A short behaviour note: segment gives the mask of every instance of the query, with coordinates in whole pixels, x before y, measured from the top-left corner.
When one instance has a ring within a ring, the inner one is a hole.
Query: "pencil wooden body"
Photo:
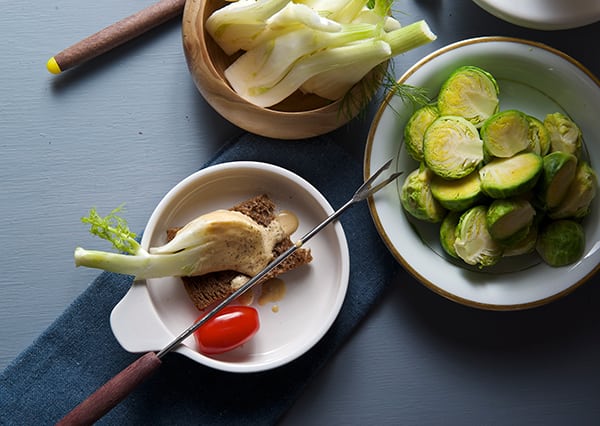
[[[69,47],[53,57],[62,71],[71,68],[106,52],[177,16],[183,12],[185,0],[160,0],[160,1],[138,12],[115,23]]]

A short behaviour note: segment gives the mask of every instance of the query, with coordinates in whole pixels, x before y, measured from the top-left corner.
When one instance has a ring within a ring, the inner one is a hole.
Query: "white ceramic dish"
[[[544,30],[557,30],[574,28],[600,21],[600,3],[596,0],[493,0],[472,0],[486,11],[499,18],[511,23],[528,28]]]
[[[452,300],[474,307],[497,310],[523,309],[540,305],[563,296],[581,284],[599,269],[600,251],[599,200],[596,196],[591,214],[584,221],[587,242],[584,256],[579,262],[564,268],[553,268],[541,263],[537,256],[523,257],[518,260],[503,260],[492,268],[477,270],[451,260],[440,247],[437,226],[413,220],[402,211],[398,191],[404,180],[401,176],[395,186],[391,185],[377,193],[369,203],[372,215],[377,228],[388,247],[401,264],[427,287]],[[427,88],[431,97],[436,95],[442,83],[454,69],[462,65],[477,65],[491,72],[500,84],[500,109],[516,108],[543,119],[546,114],[559,111],[570,115],[581,127],[592,166],[598,171],[600,155],[600,124],[597,119],[600,108],[600,81],[575,60],[547,46],[523,40],[499,37],[487,37],[462,41],[442,48],[421,60],[401,77],[399,81],[412,85]],[[396,158],[394,168],[408,173],[419,166],[409,157],[402,142],[402,130],[413,109],[396,97],[388,97],[377,112],[369,134],[365,155],[365,176],[370,175],[377,166],[390,157]]]
[[[220,355],[209,356],[197,353],[194,339],[190,336],[176,351],[202,364],[217,369],[234,372],[253,372],[275,368],[293,360],[309,350],[327,331],[339,313],[347,290],[349,271],[349,256],[347,244],[341,224],[338,222],[327,227],[306,246],[311,249],[314,259],[309,265],[298,268],[281,276],[285,283],[286,293],[282,300],[276,302],[279,311],[273,312],[273,302],[261,306],[255,301],[253,305],[259,310],[261,327],[252,340],[241,347]],[[325,198],[308,182],[287,170],[269,164],[254,162],[230,162],[206,168],[188,177],[173,188],[161,201],[151,216],[144,232],[141,244],[145,248],[165,243],[166,229],[172,226],[181,225],[202,214],[217,209],[230,207],[244,200],[263,193],[267,193],[280,209],[291,210],[298,216],[300,224],[294,236],[299,237],[326,218],[333,210]],[[161,349],[193,323],[200,313],[190,301],[179,278],[170,277],[135,283],[111,314],[111,326],[118,341],[129,352],[143,352]]]

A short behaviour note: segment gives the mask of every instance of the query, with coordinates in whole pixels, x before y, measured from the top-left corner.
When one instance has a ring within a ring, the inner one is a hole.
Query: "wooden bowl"
[[[224,76],[224,71],[238,56],[227,56],[206,31],[205,22],[212,12],[226,5],[227,1],[217,0],[187,0],[183,14],[182,28],[183,46],[188,66],[196,86],[206,101],[220,114],[229,121],[241,128],[256,134],[279,139],[301,139],[321,135],[337,129],[355,117],[366,105],[375,92],[376,85],[371,84],[372,90],[365,90],[366,85],[357,84],[344,100],[330,101],[317,96],[304,94],[297,92],[273,107],[265,108],[254,105],[240,97],[230,86]],[[378,68],[362,80],[377,78],[376,73],[381,74]]]

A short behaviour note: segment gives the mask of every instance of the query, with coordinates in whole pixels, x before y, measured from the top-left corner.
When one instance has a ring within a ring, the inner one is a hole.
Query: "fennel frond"
[[[81,217],[81,221],[90,225],[90,233],[108,241],[113,245],[113,247],[123,253],[134,254],[138,252],[140,248],[139,244],[136,240],[136,234],[129,229],[126,219],[118,215],[125,204],[121,204],[104,217],[100,216],[95,208],[91,208],[88,217]]]

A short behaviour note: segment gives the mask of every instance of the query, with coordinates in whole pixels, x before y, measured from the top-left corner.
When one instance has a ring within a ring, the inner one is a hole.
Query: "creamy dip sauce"
[[[299,225],[299,221],[297,217],[292,211],[283,210],[278,214],[276,219],[280,224],[287,236],[291,235],[292,233],[296,231]]]
[[[243,305],[250,306],[254,301],[255,297],[255,293],[259,293],[258,302],[260,306],[281,301],[284,297],[286,293],[286,286],[284,281],[279,278],[272,278],[263,283],[260,289],[256,289],[256,291],[248,290],[236,299],[237,302]],[[232,280],[231,283],[232,289],[236,290],[249,281],[249,277],[243,275],[239,275]],[[279,312],[279,306],[275,303],[271,309],[274,313]]]
[[[258,299],[258,304],[262,306],[268,303],[275,303],[281,301],[284,297],[286,293],[286,286],[284,281],[278,278],[273,278],[263,283],[260,295]]]
[[[276,244],[286,238],[298,228],[298,218],[292,213],[284,210],[266,227],[259,224],[247,216],[239,212],[227,210],[217,210],[201,216],[193,220],[180,229],[172,240],[163,246],[150,249],[150,253],[155,254],[189,253],[190,256],[195,256],[197,260],[189,270],[183,271],[181,275],[201,275],[212,272],[227,270],[233,270],[249,276],[257,275],[273,258],[273,249]]]

